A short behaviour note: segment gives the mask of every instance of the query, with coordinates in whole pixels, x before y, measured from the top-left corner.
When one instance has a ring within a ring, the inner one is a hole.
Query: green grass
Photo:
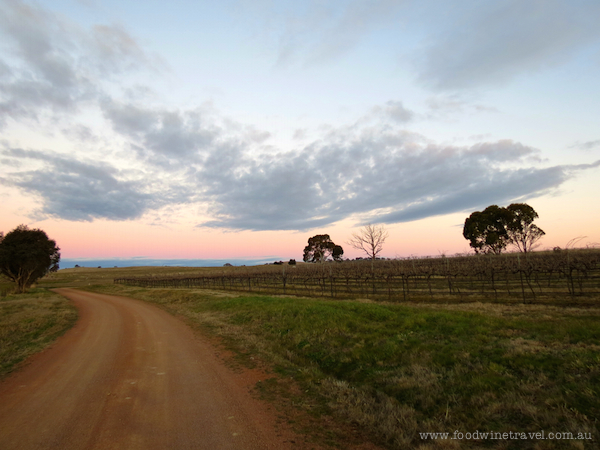
[[[224,337],[243,355],[259,355],[270,360],[281,376],[294,378],[313,400],[304,400],[315,414],[333,414],[366,430],[376,441],[392,448],[593,448],[598,444],[600,435],[596,419],[600,415],[600,311],[596,309],[559,308],[550,306],[481,304],[463,305],[405,305],[248,295],[187,290],[148,290],[118,286],[92,288],[152,301]],[[422,441],[418,432],[451,432],[455,430],[466,432],[483,431],[514,432],[562,431],[591,433],[594,441]]]
[[[9,295],[0,299],[0,379],[4,377],[28,357],[43,349],[61,335],[75,323],[77,317],[77,313],[73,305],[62,296],[42,289],[32,289],[28,293],[17,295]]]
[[[15,289],[15,284],[4,277],[5,276],[0,275],[0,299],[1,299],[12,293]]]

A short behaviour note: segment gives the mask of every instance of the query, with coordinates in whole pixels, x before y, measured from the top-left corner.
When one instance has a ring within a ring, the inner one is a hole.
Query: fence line
[[[312,296],[343,297],[363,297],[396,300],[405,300],[444,296],[484,296],[520,298],[525,301],[545,297],[587,297],[600,295],[600,250],[585,250],[520,254],[490,255],[476,255],[463,257],[379,260],[372,265],[370,261],[349,261],[337,263],[267,266],[222,269],[196,276],[156,276],[114,279],[115,283],[142,287],[165,288],[195,288]]]

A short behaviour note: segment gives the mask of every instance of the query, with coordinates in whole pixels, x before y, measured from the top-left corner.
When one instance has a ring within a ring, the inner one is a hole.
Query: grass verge
[[[104,292],[125,295],[156,303],[223,338],[243,357],[255,355],[268,360],[283,379],[293,379],[301,389],[300,393],[288,391],[294,404],[317,417],[331,415],[359,428],[364,436],[391,449],[423,449],[485,448],[502,449],[598,449],[600,405],[600,310],[531,305],[507,305],[474,303],[469,305],[406,305],[265,296],[252,296],[196,290],[147,289],[105,285],[88,288]],[[477,432],[519,433],[518,439],[449,439],[424,437],[423,433],[449,432],[451,438],[455,430],[464,434]],[[549,432],[573,433],[574,439],[549,440]],[[545,432],[546,439],[533,438],[531,433]],[[261,386],[266,394],[279,386]]]
[[[76,308],[65,298],[57,294],[41,289],[31,289],[28,293],[17,295],[10,295],[0,298],[0,379],[2,379],[28,357],[46,347],[74,324],[77,318]]]

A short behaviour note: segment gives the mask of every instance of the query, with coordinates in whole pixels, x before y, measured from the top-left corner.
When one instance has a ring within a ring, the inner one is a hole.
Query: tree
[[[465,221],[463,232],[463,236],[470,241],[470,246],[474,249],[476,253],[489,253],[500,254],[510,242],[510,240],[507,229],[507,225],[510,220],[510,214],[506,208],[499,207],[496,205],[491,205],[481,212],[477,211],[472,213]]]
[[[537,213],[532,207],[527,204],[521,203],[515,203],[508,206],[507,209],[511,214],[512,217],[507,226],[508,235],[511,243],[517,247],[519,251],[525,253],[530,252],[533,248],[537,247],[536,242],[544,236],[545,232],[532,222],[539,217]]]
[[[17,293],[23,293],[38,279],[50,272],[56,272],[59,267],[60,253],[55,241],[49,239],[45,232],[39,229],[30,229],[25,225],[19,225],[18,227],[6,234],[0,242],[0,272],[17,284]]]
[[[388,234],[383,225],[377,225],[367,224],[358,232],[353,234],[352,238],[348,243],[354,248],[362,251],[373,261],[375,260],[378,254],[382,251],[384,243],[388,236]]]
[[[332,257],[334,260],[339,262],[342,261],[342,257],[344,252],[342,247],[339,245],[335,245],[333,248],[332,253]]]
[[[510,244],[515,245],[520,251],[525,252],[531,251],[535,243],[546,233],[531,222],[539,216],[530,205],[514,203],[505,208],[494,205],[489,206],[483,212],[476,211],[467,218],[463,229],[463,236],[470,241],[470,246],[478,253],[490,253],[499,254]]]
[[[334,260],[340,261],[343,254],[343,248],[332,241],[329,235],[324,234],[322,235],[316,235],[308,239],[308,244],[304,249],[303,260],[306,262],[322,262],[326,260],[328,256],[332,256]]]

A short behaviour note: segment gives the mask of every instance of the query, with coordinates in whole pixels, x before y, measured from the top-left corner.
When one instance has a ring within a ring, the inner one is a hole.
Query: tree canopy
[[[46,233],[39,229],[30,229],[25,225],[21,225],[5,235],[0,241],[0,272],[11,280],[16,283],[18,293],[24,292],[38,279],[50,272],[57,271],[59,267],[60,253],[55,241],[49,239]]]
[[[505,208],[494,205],[489,206],[483,211],[475,211],[464,221],[463,236],[470,242],[470,246],[478,253],[487,253],[500,254],[510,244],[514,245],[522,252],[530,251],[536,242],[546,233],[531,222],[539,216],[532,207],[526,204],[514,203]]]
[[[516,246],[521,252],[527,253],[537,246],[536,242],[544,236],[545,232],[532,222],[539,217],[537,213],[532,207],[527,204],[521,203],[516,203],[508,206],[507,208],[511,213],[512,217],[507,227],[507,230],[512,244]]]
[[[324,234],[322,235],[316,235],[308,239],[308,245],[304,248],[303,259],[306,262],[324,262],[330,255],[335,261],[340,261],[344,252],[342,247],[333,242],[328,234]]]

